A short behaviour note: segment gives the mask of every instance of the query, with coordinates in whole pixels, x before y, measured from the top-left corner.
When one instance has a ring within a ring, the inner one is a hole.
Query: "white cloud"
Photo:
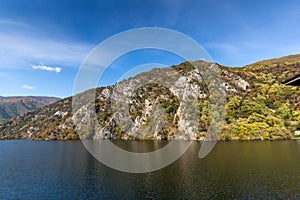
[[[42,65],[33,65],[32,68],[35,69],[43,70],[48,71],[55,71],[56,73],[60,73],[62,69],[63,68],[57,67],[53,67]]]
[[[22,88],[29,90],[31,90],[35,89],[35,87],[28,85],[24,84],[23,86],[22,84]]]

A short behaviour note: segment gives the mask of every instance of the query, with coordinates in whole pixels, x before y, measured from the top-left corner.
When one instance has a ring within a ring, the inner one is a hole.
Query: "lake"
[[[80,141],[42,141],[9,140],[0,142],[0,199],[288,199],[300,199],[300,141],[253,141],[243,142],[239,141],[223,142],[218,142],[212,152],[203,159],[198,159],[198,152],[201,146],[201,142],[194,142],[183,156],[175,162],[167,167],[154,172],[143,174],[130,174],[117,171],[101,164],[88,153]],[[167,141],[115,141],[121,148],[134,149],[138,152],[146,146],[147,152],[156,147],[165,145]]]

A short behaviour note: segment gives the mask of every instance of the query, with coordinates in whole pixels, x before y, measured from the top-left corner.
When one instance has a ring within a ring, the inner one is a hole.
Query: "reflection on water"
[[[144,153],[148,152],[152,152],[161,148],[168,144],[170,141],[165,140],[159,141],[156,140],[152,141],[148,142],[150,141],[141,140],[143,141],[134,140],[130,141],[122,140],[111,140],[114,144],[123,149],[131,152]]]
[[[116,171],[101,164],[88,153],[79,141],[60,142],[56,141],[46,142],[18,140],[20,141],[0,141],[0,199],[106,199],[210,199],[214,198],[225,199],[246,198],[299,199],[300,195],[300,141],[281,141],[219,142],[208,156],[203,159],[199,160],[198,155],[201,143],[194,142],[188,150],[181,158],[171,165],[158,171],[145,174],[129,174]],[[168,143],[165,141],[116,141],[117,145],[127,150],[138,152],[150,152]]]

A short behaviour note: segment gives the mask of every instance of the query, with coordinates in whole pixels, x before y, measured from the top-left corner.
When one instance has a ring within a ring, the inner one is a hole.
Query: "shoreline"
[[[264,139],[253,138],[247,139],[229,139],[231,140],[218,139],[217,142],[222,142],[239,141],[243,142],[256,141],[283,141],[296,140],[300,140],[300,137],[296,137],[298,138],[282,138]],[[19,140],[38,141],[63,141],[61,142],[70,141],[81,141],[81,139],[41,139],[20,138],[10,138],[6,139],[0,138],[0,141],[15,140]],[[103,140],[122,141],[173,141],[165,139],[163,140],[153,139],[110,139],[106,138],[108,139],[100,139]],[[202,142],[205,140],[201,139],[203,140],[176,140],[179,141],[191,141],[198,142]]]

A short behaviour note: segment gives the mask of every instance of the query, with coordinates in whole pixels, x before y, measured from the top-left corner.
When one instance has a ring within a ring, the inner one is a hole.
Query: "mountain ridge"
[[[220,69],[220,75],[224,83],[227,95],[226,114],[224,129],[219,139],[223,140],[282,139],[297,138],[300,134],[300,88],[282,85],[281,82],[295,74],[300,72],[300,54],[280,58],[261,61],[239,68],[230,68],[222,65],[216,64]],[[96,88],[96,95],[95,106],[97,117],[97,122],[103,125],[103,129],[97,130],[91,135],[85,137],[97,139],[107,138],[120,139],[174,139],[178,134],[178,128],[188,126],[182,119],[183,112],[175,94],[187,93],[199,98],[199,125],[196,132],[184,135],[183,139],[201,140],[205,136],[213,115],[210,110],[210,102],[208,90],[201,74],[194,69],[190,62],[185,62],[178,65],[163,69],[160,79],[166,78],[170,79],[174,78],[174,70],[183,76],[176,81],[177,86],[166,88],[151,84],[139,88],[133,93],[130,105],[130,117],[134,123],[131,128],[117,126],[117,120],[113,113],[114,106],[111,102],[112,94],[118,86],[123,93],[135,83],[141,81],[144,77],[153,78],[157,69],[142,73],[132,78],[122,81],[114,86]],[[74,118],[72,111],[72,97],[67,97],[57,102],[0,124],[0,139],[65,140],[80,138],[75,131]],[[156,106],[161,106],[167,114],[160,127],[152,124],[150,114],[154,112]],[[84,107],[81,113],[85,113]],[[201,61],[203,66],[206,62]],[[87,117],[83,115],[79,117]]]
[[[39,108],[54,102],[60,99],[60,98],[55,97],[37,96],[9,96],[3,97],[5,96],[0,96],[0,121],[2,121],[10,119],[26,113],[29,111]]]

